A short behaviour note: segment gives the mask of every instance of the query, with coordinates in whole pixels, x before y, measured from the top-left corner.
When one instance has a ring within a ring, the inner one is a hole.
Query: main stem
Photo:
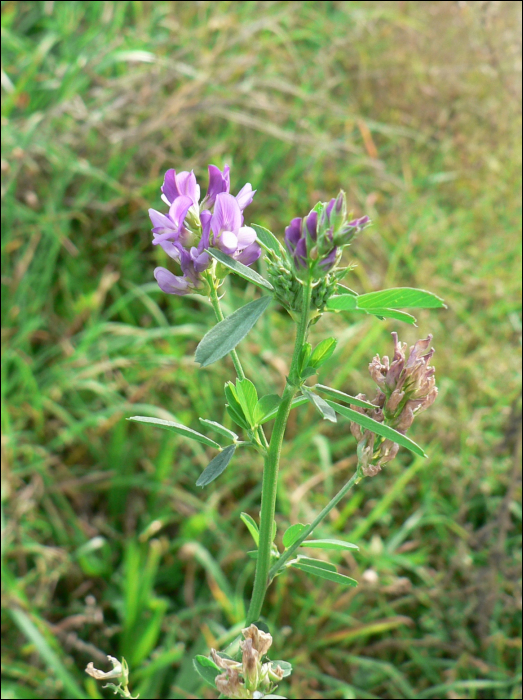
[[[246,622],[247,626],[259,618],[269,582],[269,574],[271,554],[273,539],[273,526],[277,492],[279,463],[284,435],[293,399],[299,388],[299,364],[302,347],[306,340],[309,322],[311,294],[311,285],[308,281],[303,287],[301,314],[297,330],[293,355],[288,379],[276,417],[267,455],[265,461],[262,486],[261,509],[258,553],[254,585]]]

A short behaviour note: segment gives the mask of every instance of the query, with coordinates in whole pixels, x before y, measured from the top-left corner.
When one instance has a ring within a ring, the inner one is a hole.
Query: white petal
[[[238,247],[242,249],[246,247],[256,241],[256,234],[255,230],[248,226],[243,226],[239,229],[238,238]]]

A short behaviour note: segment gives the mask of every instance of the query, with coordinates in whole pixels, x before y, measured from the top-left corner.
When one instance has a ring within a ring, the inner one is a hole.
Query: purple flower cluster
[[[212,245],[247,266],[256,261],[261,253],[254,229],[244,225],[243,211],[252,202],[255,192],[248,182],[235,197],[230,194],[230,169],[226,165],[222,171],[214,165],[209,165],[209,189],[200,203],[200,188],[192,171],[176,173],[173,169],[167,171],[161,188],[163,201],[170,207],[167,215],[150,208],[149,213],[153,226],[154,245],[160,245],[165,252],[181,266],[182,276],[176,276],[164,267],[157,267],[153,273],[161,289],[167,293],[181,295],[188,294],[202,285],[201,274],[212,264],[212,258],[206,251]]]
[[[341,248],[349,244],[353,237],[370,222],[368,215],[351,221],[346,221],[346,197],[344,192],[340,192],[337,198],[333,199],[328,203],[314,208],[305,218],[294,218],[285,230],[285,243],[297,272],[304,274],[306,270],[314,270],[316,274],[320,276],[324,275],[334,267],[339,257]]]

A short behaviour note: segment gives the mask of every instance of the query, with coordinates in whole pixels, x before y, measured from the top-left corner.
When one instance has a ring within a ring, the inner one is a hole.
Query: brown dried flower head
[[[407,344],[399,342],[397,333],[392,333],[394,344],[394,354],[391,362],[388,356],[381,358],[377,354],[369,365],[369,371],[378,388],[374,402],[376,409],[368,409],[352,405],[351,408],[391,427],[404,434],[412,424],[415,416],[428,408],[435,401],[438,391],[435,385],[435,368],[429,365],[435,349],[428,349],[432,340],[432,335],[417,341],[410,349],[408,359],[406,355]],[[368,430],[363,430],[357,423],[351,423],[351,431],[358,442],[358,456],[365,476],[374,476],[381,470],[381,466],[394,458],[400,446],[390,440],[381,438]],[[366,395],[360,394],[356,397],[367,401]]]
[[[262,663],[262,659],[268,651],[272,644],[272,636],[252,624],[247,628],[243,629],[242,633],[245,639],[240,644],[242,655],[241,662],[223,656],[214,649],[211,650],[211,657],[214,662],[223,672],[216,676],[215,683],[218,691],[229,698],[249,698],[262,697],[267,693],[271,693],[284,675],[283,669],[278,665],[274,666],[271,662]]]

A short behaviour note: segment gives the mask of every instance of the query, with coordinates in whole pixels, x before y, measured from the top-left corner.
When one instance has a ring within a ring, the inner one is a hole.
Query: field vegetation
[[[370,215],[374,223],[349,249],[356,266],[346,283],[361,293],[398,285],[426,288],[446,299],[448,310],[417,313],[419,328],[348,314],[328,315],[312,329],[314,341],[335,333],[341,339],[319,380],[349,393],[373,392],[367,366],[375,353],[390,354],[393,329],[408,343],[433,332],[440,394],[434,406],[415,423],[411,436],[429,452],[428,461],[404,451],[374,479],[367,479],[317,533],[358,543],[357,555],[339,554],[339,569],[361,582],[350,591],[293,570],[275,581],[264,609],[277,657],[290,661],[296,671],[278,691],[291,698],[521,698],[521,311],[520,196],[521,174],[521,5],[515,2],[205,2],[2,2],[2,506],[2,698],[109,698],[83,670],[89,660],[106,669],[106,654],[128,659],[132,691],[144,698],[213,698],[193,674],[191,656],[224,646],[240,626],[252,584],[253,564],[244,553],[253,547],[239,513],[257,514],[262,463],[244,450],[219,481],[202,491],[194,483],[210,457],[205,446],[124,419],[137,414],[177,420],[198,429],[198,416],[230,424],[223,412],[223,383],[233,376],[229,359],[199,371],[192,358],[197,343],[213,323],[212,309],[202,297],[175,298],[160,292],[151,273],[166,258],[152,246],[147,207],[160,208],[159,189],[166,168],[191,169],[204,181],[208,163],[231,164],[233,192],[249,180],[258,191],[247,217],[281,237],[289,220],[344,189],[356,216]],[[319,423],[312,407],[294,410],[282,461],[278,527],[310,521],[355,470],[355,442],[345,423]],[[275,308],[239,347],[246,370],[267,393],[283,387],[293,340],[284,312]],[[250,299],[253,291],[236,278],[227,281],[224,303],[227,314]]]

